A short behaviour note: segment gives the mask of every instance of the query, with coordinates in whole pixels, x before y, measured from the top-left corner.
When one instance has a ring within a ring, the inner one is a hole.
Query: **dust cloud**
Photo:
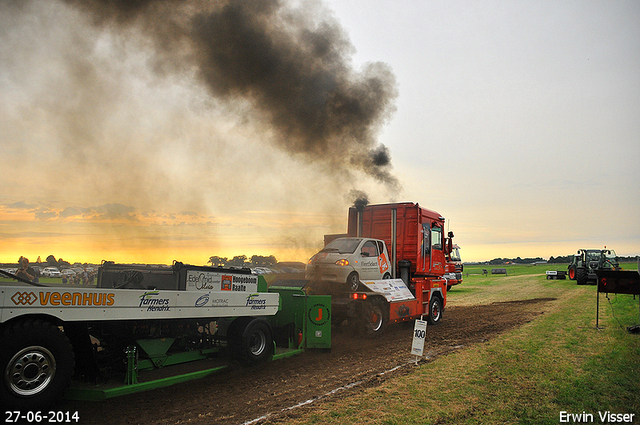
[[[220,226],[237,226],[216,218],[242,211],[292,211],[304,215],[322,231],[342,225],[353,188],[396,196],[402,187],[393,172],[389,149],[376,141],[380,130],[393,114],[397,88],[392,70],[384,63],[369,63],[357,69],[351,59],[355,49],[331,13],[318,1],[289,2],[272,0],[221,1],[32,0],[3,2],[0,6],[2,75],[0,80],[2,123],[0,137],[10,150],[26,152],[30,161],[10,165],[8,171],[22,174],[4,181],[12,187],[7,196],[16,201],[30,201],[19,197],[26,187],[33,198],[60,212],[70,207],[84,208],[117,203],[136,208],[138,219],[181,211],[195,211],[215,225],[210,236],[215,238]],[[305,239],[309,233],[308,224],[273,220],[242,227],[263,234],[272,242]]]

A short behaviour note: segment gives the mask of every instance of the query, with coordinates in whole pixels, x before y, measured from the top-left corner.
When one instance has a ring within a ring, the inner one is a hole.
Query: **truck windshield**
[[[340,238],[332,241],[328,244],[325,247],[321,252],[329,252],[350,253],[354,253],[361,241],[361,239]]]

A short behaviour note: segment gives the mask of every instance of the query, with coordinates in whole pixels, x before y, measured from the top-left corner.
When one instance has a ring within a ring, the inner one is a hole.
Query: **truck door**
[[[443,230],[440,223],[434,222],[431,225],[431,272],[440,275],[444,274],[444,269],[445,265],[443,235]]]
[[[443,230],[439,222],[427,222],[422,224],[422,235],[421,254],[422,258],[421,262],[422,272],[429,274],[435,274],[442,275],[444,272],[445,261],[444,260],[444,255]]]

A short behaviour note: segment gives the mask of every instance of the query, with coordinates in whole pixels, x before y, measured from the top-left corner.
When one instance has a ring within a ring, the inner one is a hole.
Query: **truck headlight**
[[[349,265],[349,261],[346,259],[341,259],[335,262],[335,264],[339,266],[347,266]]]

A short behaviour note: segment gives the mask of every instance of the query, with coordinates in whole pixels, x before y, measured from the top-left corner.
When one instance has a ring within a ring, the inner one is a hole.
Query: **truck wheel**
[[[377,297],[370,298],[364,303],[362,314],[361,321],[365,336],[372,338],[379,337],[384,333],[388,320],[385,302]]]
[[[52,406],[61,399],[70,383],[74,368],[75,360],[72,346],[65,334],[56,326],[49,322],[37,319],[31,319],[9,325],[2,334],[2,346],[0,356],[4,385],[0,385],[0,404],[19,410],[38,410]]]
[[[385,273],[382,278],[384,280],[391,279],[391,277],[390,273]]]
[[[582,268],[578,268],[577,270],[576,268],[576,277],[577,285],[585,285],[587,282],[587,273],[586,269]]]
[[[570,281],[571,280],[576,280],[576,271],[575,267],[570,267],[568,273]]]
[[[354,272],[350,273],[346,280],[347,286],[347,288],[351,291],[357,291],[359,287],[360,283],[359,277],[358,273],[354,271]]]
[[[442,317],[442,302],[439,296],[431,296],[431,299],[429,305],[429,309],[428,320],[429,324],[434,325],[438,324]]]
[[[244,362],[253,364],[265,361],[270,355],[272,350],[273,342],[271,330],[269,326],[264,320],[247,318],[242,320],[232,327],[232,335],[230,335],[232,347],[234,354]]]

